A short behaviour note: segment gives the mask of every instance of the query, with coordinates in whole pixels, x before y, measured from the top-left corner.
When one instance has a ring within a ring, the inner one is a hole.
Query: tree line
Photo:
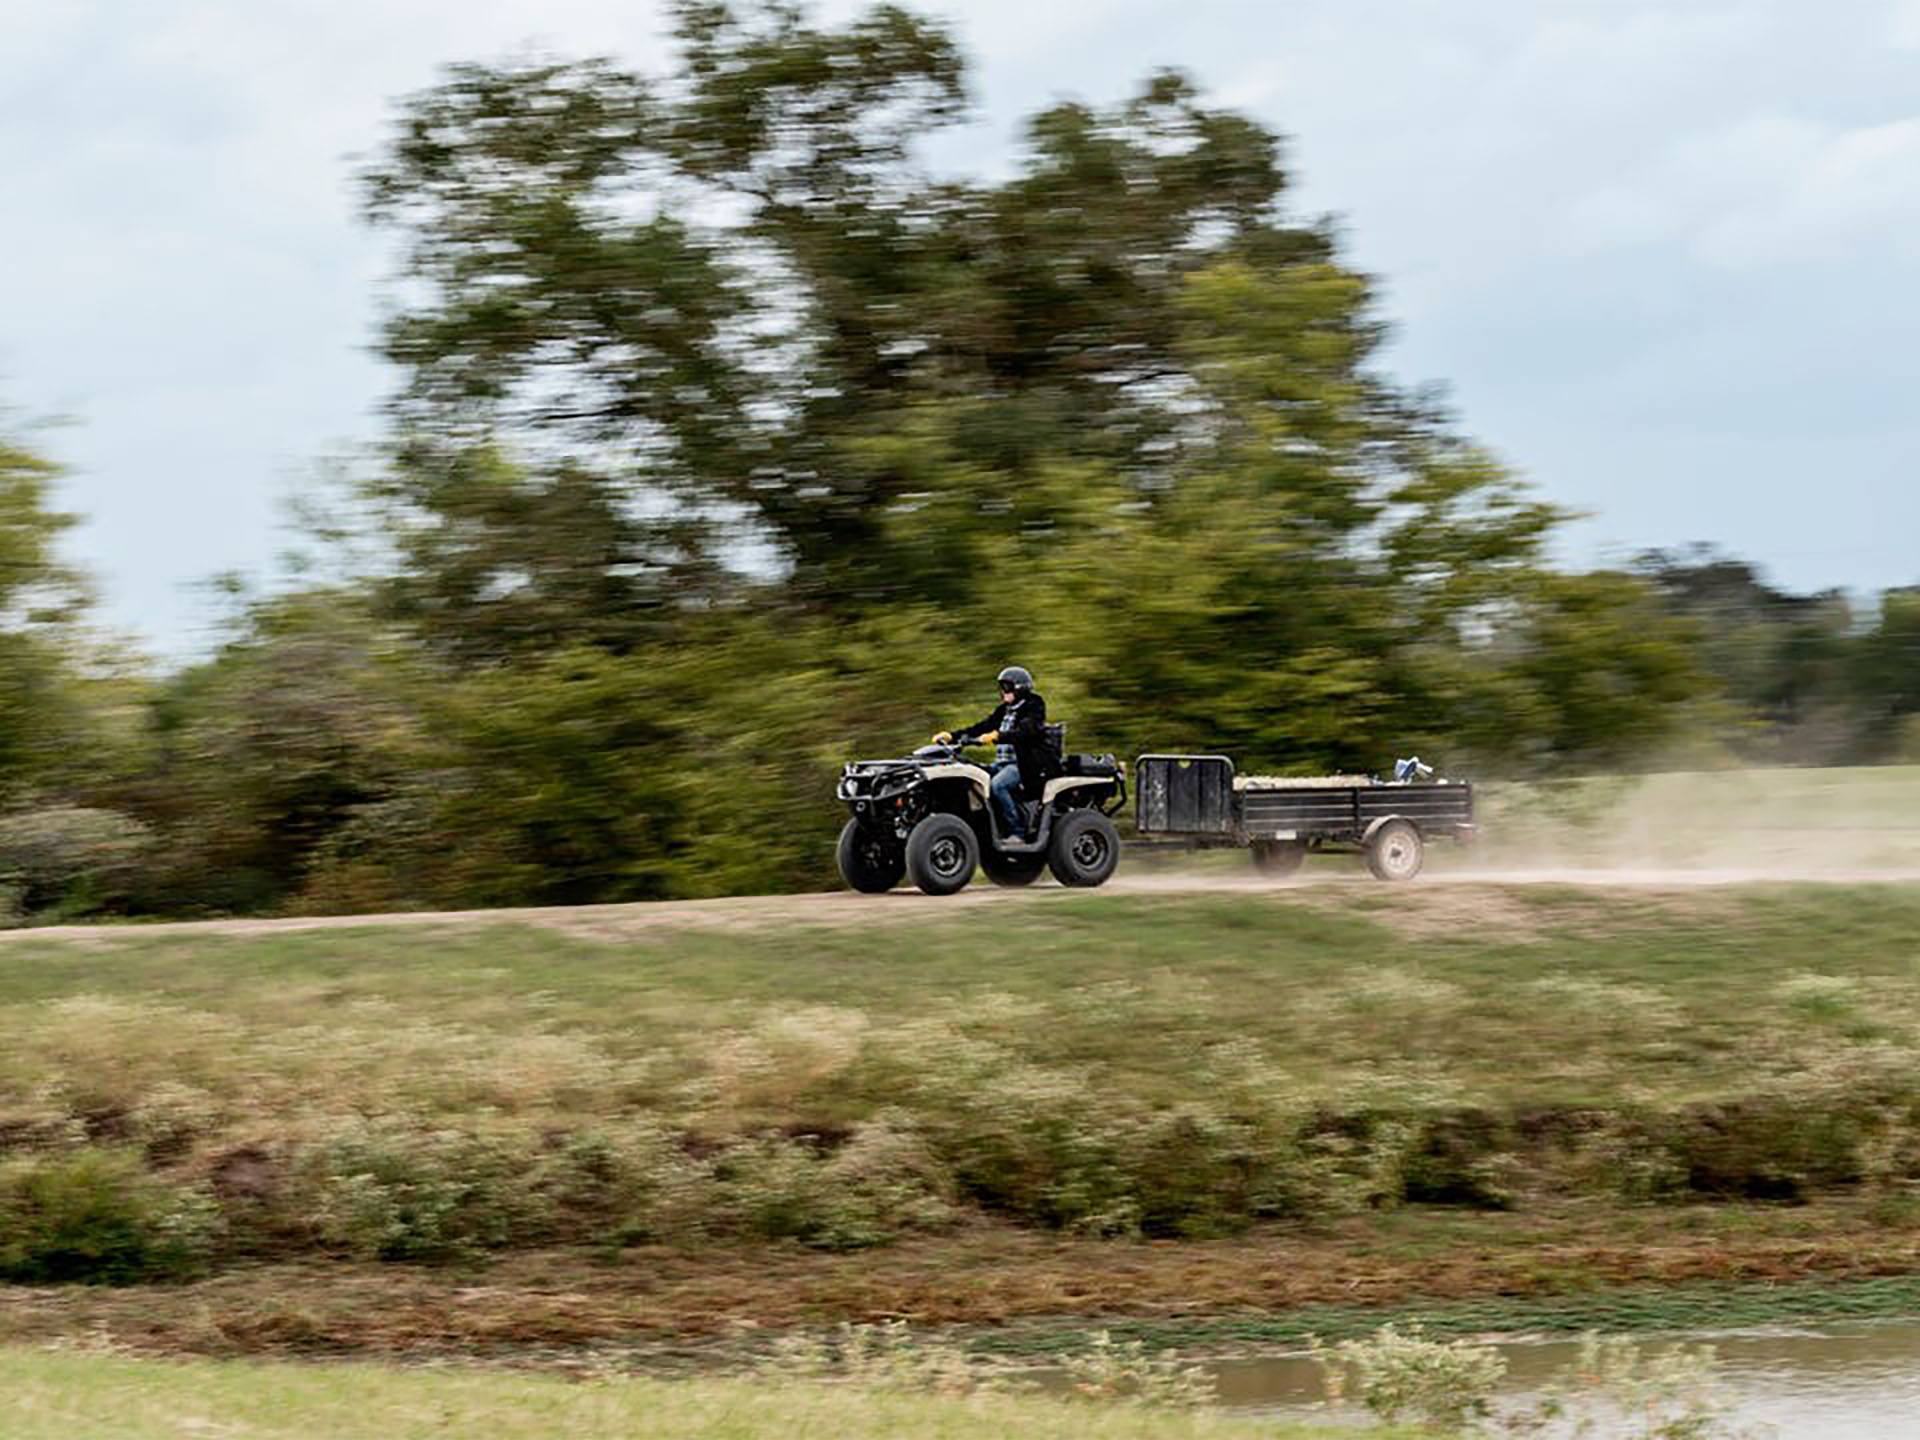
[[[600,59],[462,65],[399,105],[388,141],[359,178],[367,218],[397,238],[402,266],[380,343],[399,378],[377,456],[311,508],[312,570],[245,605],[214,655],[163,676],[114,661],[86,643],[84,586],[56,562],[55,466],[19,437],[0,446],[0,875],[15,913],[244,912],[622,900],[828,884],[835,767],[983,710],[990,676],[1011,660],[1033,669],[1077,749],[1213,749],[1280,770],[1374,770],[1414,750],[1476,774],[1553,775],[1642,766],[1672,756],[1821,763],[1920,756],[1920,595],[1895,594],[1863,621],[1838,596],[1789,596],[1717,553],[1657,554],[1616,570],[1556,569],[1546,545],[1567,516],[1535,495],[1432,398],[1382,373],[1383,317],[1329,225],[1293,216],[1281,138],[1161,71],[1112,108],[1063,101],[1029,118],[1012,172],[994,181],[929,174],[924,141],[966,114],[962,49],[942,24],[886,4],[835,29],[788,5],[678,4],[674,69],[648,76]]]

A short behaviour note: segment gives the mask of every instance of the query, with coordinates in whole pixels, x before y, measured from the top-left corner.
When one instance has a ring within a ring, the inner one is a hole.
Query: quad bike
[[[1110,816],[1126,802],[1125,768],[1111,756],[1066,755],[1059,777],[1046,781],[1038,797],[1023,801],[1028,841],[1005,836],[990,798],[990,769],[965,757],[966,742],[923,746],[904,759],[852,762],[844,768],[836,793],[852,812],[838,839],[839,870],[851,889],[871,894],[890,890],[906,876],[927,895],[951,895],[969,884],[977,867],[999,886],[1025,886],[1049,868],[1063,886],[1092,887],[1106,882],[1118,863],[1121,842]],[[1058,754],[1064,726],[1047,727]]]

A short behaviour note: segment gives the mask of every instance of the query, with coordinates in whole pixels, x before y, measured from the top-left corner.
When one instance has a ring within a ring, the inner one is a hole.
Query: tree
[[[77,575],[56,554],[57,539],[74,519],[51,508],[51,494],[61,468],[22,442],[0,433],[0,802],[13,802],[82,746],[75,743],[82,728],[63,649],[68,628],[86,604],[86,593]]]
[[[402,231],[423,302],[393,317],[386,351],[408,376],[395,411],[404,440],[390,493],[437,526],[463,535],[482,527],[443,452],[498,441],[565,451],[576,487],[599,486],[603,513],[651,509],[655,523],[730,520],[705,538],[737,549],[744,530],[786,568],[786,594],[841,612],[916,595],[927,557],[891,512],[918,503],[929,483],[966,486],[965,528],[999,534],[1046,520],[1023,502],[1037,468],[1066,453],[1157,471],[1179,418],[1184,364],[1174,350],[1182,276],[1229,252],[1270,266],[1326,256],[1329,237],[1283,223],[1277,138],[1243,117],[1203,107],[1185,78],[1162,73],[1112,112],[1063,103],[1032,120],[1022,174],[997,187],[929,181],[913,167],[914,143],[958,114],[965,99],[957,46],[939,25],[885,5],[835,31],[810,26],[795,6],[680,5],[680,67],[655,83],[600,62],[457,67],[442,86],[408,102],[388,155],[365,177],[369,215]],[[651,572],[671,592],[711,600],[713,572],[696,564],[684,527]],[[934,475],[892,441],[910,434],[945,439],[971,459],[965,473]],[[961,515],[947,513],[945,539],[966,552]],[[503,561],[502,581],[524,585],[525,574]]]

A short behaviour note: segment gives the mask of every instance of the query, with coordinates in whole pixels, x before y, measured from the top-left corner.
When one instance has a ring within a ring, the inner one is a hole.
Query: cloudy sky
[[[1289,137],[1299,210],[1339,216],[1355,262],[1382,278],[1400,378],[1445,381],[1465,424],[1555,499],[1590,513],[1565,544],[1578,562],[1705,538],[1758,561],[1778,584],[1867,591],[1920,576],[1920,0],[1196,0],[938,0],[975,61],[976,121],[940,145],[940,163],[989,173],[1004,169],[1019,117],[1061,95],[1112,101],[1155,65],[1174,64]],[[0,397],[16,430],[24,417],[67,417],[34,441],[73,468],[62,501],[87,518],[69,547],[97,575],[107,619],[174,657],[192,652],[213,612],[198,583],[224,569],[270,574],[283,544],[279,503],[317,458],[372,437],[388,375],[368,351],[388,256],[353,214],[352,157],[377,147],[394,98],[429,85],[446,62],[498,58],[531,42],[564,54],[606,53],[644,70],[666,64],[659,4],[635,0],[16,0],[0,7]]]

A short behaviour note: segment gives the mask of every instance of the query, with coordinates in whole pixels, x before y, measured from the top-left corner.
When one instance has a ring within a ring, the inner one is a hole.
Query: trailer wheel
[[[905,860],[900,846],[891,839],[863,826],[856,820],[849,820],[840,833],[836,853],[839,871],[849,887],[858,892],[871,894],[884,893],[898,884],[905,872]]]
[[[1017,855],[1004,855],[988,845],[982,845],[980,855],[980,868],[995,885],[1012,888],[1024,887],[1033,883],[1046,868],[1046,859],[1041,856]]]
[[[1255,840],[1252,846],[1253,865],[1259,874],[1268,878],[1284,878],[1299,872],[1306,854],[1306,843],[1298,840]]]
[[[1076,887],[1095,887],[1104,883],[1116,868],[1120,853],[1120,836],[1111,821],[1098,811],[1081,809],[1069,812],[1058,824],[1049,848],[1048,865],[1061,885]]]
[[[938,813],[926,817],[918,823],[908,837],[905,853],[906,870],[918,888],[928,895],[947,895],[957,892],[970,882],[979,860],[979,849],[974,830],[956,815]]]
[[[1377,879],[1396,882],[1411,880],[1420,873],[1424,859],[1424,847],[1419,832],[1413,824],[1404,820],[1391,820],[1376,830],[1367,843],[1366,857],[1368,868]]]

